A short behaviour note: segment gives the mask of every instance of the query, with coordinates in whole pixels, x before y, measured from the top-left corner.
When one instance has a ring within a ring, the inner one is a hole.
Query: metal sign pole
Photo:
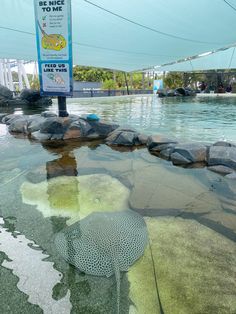
[[[66,97],[64,96],[58,96],[58,105],[59,117],[67,117],[69,115],[67,111],[66,102]]]

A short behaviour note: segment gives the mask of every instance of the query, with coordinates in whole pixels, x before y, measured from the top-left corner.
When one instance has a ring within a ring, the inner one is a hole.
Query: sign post
[[[66,96],[71,96],[73,92],[73,72],[72,49],[72,34],[71,11],[71,0],[34,0],[35,8],[35,18],[37,42],[40,87],[40,94],[44,96],[58,96],[58,100],[59,116],[63,117],[68,116],[66,108]]]
[[[155,94],[159,93],[157,92],[163,89],[163,80],[161,79],[157,80],[154,80],[153,86],[153,90],[154,94]]]

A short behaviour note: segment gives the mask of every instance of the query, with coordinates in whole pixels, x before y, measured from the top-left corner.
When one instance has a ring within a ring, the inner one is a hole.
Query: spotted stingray
[[[88,274],[99,276],[105,276],[109,277],[114,273],[117,285],[117,311],[119,314],[120,294],[120,271],[128,271],[129,267],[140,257],[143,255],[148,239],[148,235],[146,225],[144,219],[138,214],[128,209],[127,211],[111,213],[97,212],[91,214],[80,221],[75,223],[56,235],[55,244],[58,251],[66,261],[78,268],[79,270]]]

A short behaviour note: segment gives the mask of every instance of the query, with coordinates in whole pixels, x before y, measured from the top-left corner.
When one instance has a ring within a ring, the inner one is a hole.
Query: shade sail
[[[236,69],[236,48],[232,47],[223,51],[220,51],[194,59],[183,62],[176,63],[169,65],[158,67],[158,71],[171,71],[184,72],[201,70],[228,69]]]
[[[94,66],[129,71],[147,68],[160,65],[194,55],[218,49],[236,43],[236,0],[153,0],[131,0],[127,1],[109,0],[72,0],[73,40],[73,46],[74,64]],[[0,0],[0,58],[6,58],[30,60],[37,60],[33,0]]]

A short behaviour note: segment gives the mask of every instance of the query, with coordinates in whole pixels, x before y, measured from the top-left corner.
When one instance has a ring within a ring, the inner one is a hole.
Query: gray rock
[[[46,133],[42,133],[39,131],[35,131],[37,132],[33,132],[31,135],[31,138],[35,140],[42,141],[50,140],[52,136],[52,134]]]
[[[236,180],[236,172],[232,172],[232,173],[226,175],[225,177],[229,179]]]
[[[40,130],[41,133],[52,134],[64,134],[68,128],[70,123],[69,119],[67,118],[54,117],[50,117],[48,118],[44,118],[46,119],[42,122]]]
[[[3,123],[7,125],[9,125],[14,121],[19,120],[17,119],[21,119],[25,116],[16,114],[11,114],[9,115],[5,115],[7,116],[3,117],[2,122]]]
[[[232,147],[236,147],[236,144],[232,142],[224,141],[218,141],[214,143],[213,146],[217,146]]]
[[[110,123],[103,121],[88,121],[88,122],[94,131],[102,137],[106,137],[112,132],[118,128],[119,128],[119,125]]]
[[[28,134],[27,133],[27,128],[28,120],[23,117],[18,118],[20,119],[14,119],[11,123],[8,128],[9,132],[20,133]]]
[[[62,140],[64,136],[64,134],[55,133],[57,134],[52,134],[50,140]]]
[[[156,146],[151,149],[151,152],[156,152],[158,153],[162,151],[162,150],[171,149],[172,149],[172,153],[176,145],[179,145],[174,143],[169,143],[167,144],[161,144]]]
[[[207,168],[209,170],[223,175],[232,174],[230,173],[234,172],[234,170],[226,166],[221,165],[217,165],[215,166],[211,166]]]
[[[0,85],[0,98],[5,99],[12,99],[13,97],[13,92],[11,91],[6,87],[2,85]]]
[[[8,113],[0,113],[0,123],[4,123],[2,121],[4,117],[8,115]]]
[[[192,162],[192,161],[184,157],[184,156],[177,152],[175,152],[171,154],[170,157],[174,165],[184,165],[191,164]]]
[[[146,145],[148,140],[148,136],[144,134],[139,134],[138,137],[138,141],[139,141],[141,145]]]
[[[28,89],[23,89],[20,95],[20,99],[25,101],[25,100],[36,105],[50,105],[52,102],[51,98],[47,97],[43,97],[41,96],[39,91],[38,90]]]
[[[118,129],[114,131],[108,136],[106,140],[106,144],[111,145],[131,146],[137,145],[141,145],[138,138],[139,135],[140,134],[135,131],[131,130],[124,130],[120,128],[118,128]]]
[[[213,146],[212,146],[209,150],[208,160],[208,164],[209,166],[218,165],[223,165],[233,169],[236,169],[236,148],[234,147]]]
[[[178,143],[176,139],[172,138],[173,139],[160,135],[151,135],[153,136],[149,136],[147,142],[148,149],[151,150],[160,145],[165,144],[174,143]]]
[[[30,117],[28,121],[28,133],[30,133],[30,134],[39,130],[40,130],[41,126],[41,125],[44,121],[45,119],[39,115],[35,115],[31,117]]]
[[[26,100],[22,100],[17,98],[18,99],[12,99],[6,100],[6,104],[9,106],[24,106],[29,104],[30,103]]]
[[[41,116],[45,118],[52,117],[57,117],[57,114],[49,111],[44,111],[46,112],[42,112],[41,115]]]
[[[168,159],[168,161],[171,157],[172,152],[173,153],[174,148],[169,148],[162,150],[160,153],[160,157],[165,158],[163,159]]]
[[[181,155],[186,159],[193,163],[200,162],[205,162],[207,157],[206,156],[207,152],[207,148],[206,146],[199,143],[188,143],[184,144],[180,144],[175,146],[173,153],[177,153]]]

